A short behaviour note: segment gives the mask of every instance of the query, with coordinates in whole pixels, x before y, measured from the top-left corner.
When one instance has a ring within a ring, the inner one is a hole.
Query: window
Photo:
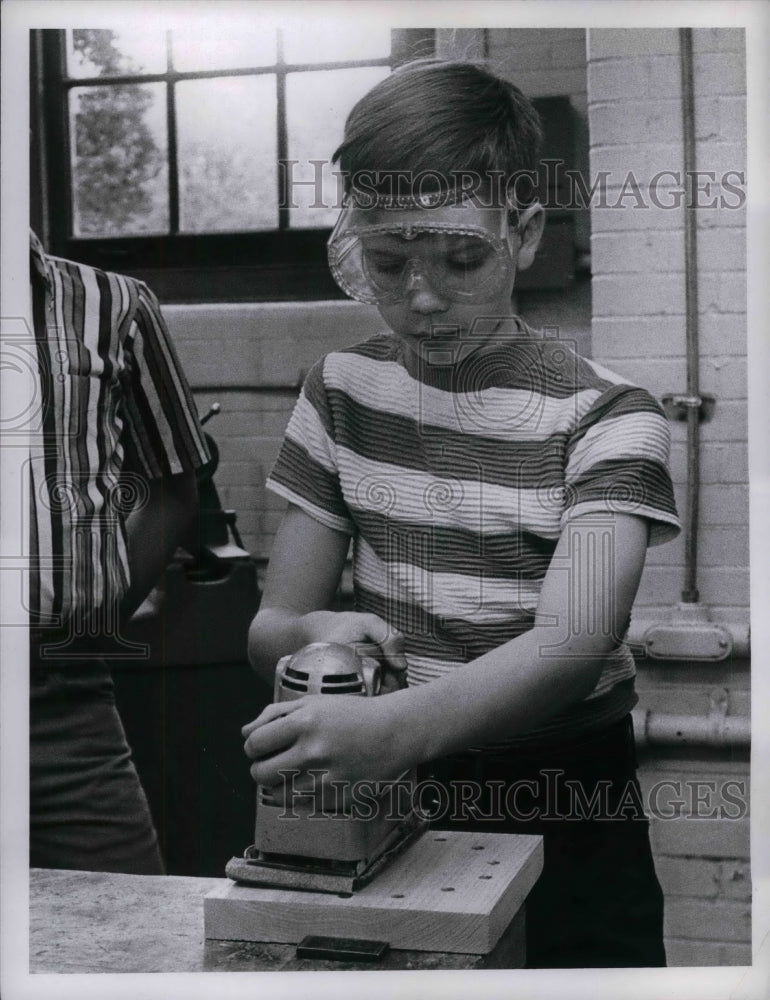
[[[329,158],[342,137],[345,116],[354,103],[398,62],[431,52],[433,31],[393,31],[375,26],[343,32],[333,23],[326,32],[256,26],[253,32],[236,38],[174,30],[169,32],[94,30],[44,31],[33,33],[33,72],[37,72],[43,99],[33,124],[39,121],[45,137],[33,137],[33,152],[45,148],[46,186],[33,200],[46,219],[52,252],[147,278],[166,301],[340,297],[327,271],[324,248],[340,196]]]
[[[32,163],[31,194],[33,223],[53,253],[145,279],[164,302],[270,301],[344,298],[327,269],[325,247],[340,196],[329,159],[342,137],[344,119],[356,100],[401,62],[435,52],[435,29],[341,28],[337,19],[324,31],[315,20],[312,31],[259,26],[236,37],[187,31],[44,30],[32,32]],[[572,281],[576,267],[572,212],[555,210],[548,213],[544,240],[534,266],[519,277],[518,290],[564,286]],[[535,99],[546,129],[544,156],[572,165],[572,119],[568,98]]]

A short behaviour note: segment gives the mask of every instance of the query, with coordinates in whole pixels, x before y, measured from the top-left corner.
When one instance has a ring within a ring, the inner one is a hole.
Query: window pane
[[[330,17],[325,24],[314,20],[310,26],[298,27],[289,26],[282,29],[284,48],[284,59],[291,63],[308,63],[370,59],[391,56],[391,31],[389,27],[367,26],[346,24],[342,10],[340,16]]]
[[[345,120],[352,106],[378,82],[389,74],[388,66],[356,69],[293,73],[287,74],[287,122],[289,159],[297,162],[292,167],[287,201],[290,207],[290,224],[292,228],[321,228],[333,225],[339,209],[338,182],[332,172],[331,156],[342,140]],[[301,182],[315,179],[317,175],[322,179],[323,196],[318,200],[315,188]],[[314,167],[309,160],[324,160],[323,168]]]
[[[233,37],[217,31],[212,23],[212,30],[184,31],[172,30],[172,46],[174,69],[182,71],[247,68],[253,66],[273,65],[276,60],[276,30],[267,28]]]
[[[164,84],[73,87],[69,104],[72,157],[74,235],[125,235],[167,231],[169,223],[167,192],[167,143],[164,92]]]
[[[277,190],[276,87],[274,74],[259,76],[183,81],[176,86],[180,189],[180,229],[186,232],[251,230],[277,227]]]
[[[79,78],[119,74],[134,74],[166,71],[166,49],[165,36],[162,32],[99,30],[76,29],[66,31],[67,72],[70,77]]]

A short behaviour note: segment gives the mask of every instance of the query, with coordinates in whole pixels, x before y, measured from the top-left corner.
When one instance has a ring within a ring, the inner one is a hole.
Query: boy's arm
[[[374,614],[328,611],[337,589],[347,555],[350,539],[348,535],[323,525],[295,505],[290,504],[278,530],[272,550],[259,611],[249,629],[249,659],[256,671],[271,684],[277,659],[312,642],[364,643],[379,646],[389,666],[398,671],[405,671],[406,665],[403,655],[403,636],[389,628],[386,622]]]
[[[552,715],[587,696],[593,689],[601,671],[603,658],[622,636],[643,568],[648,532],[647,521],[632,515],[611,514],[613,544],[608,553],[600,543],[607,535],[607,514],[599,525],[594,515],[573,518],[562,534],[543,585],[533,629],[434,682],[372,699],[338,699],[322,696],[269,706],[257,721],[244,728],[247,755],[255,761],[250,770],[256,781],[272,787],[281,781],[281,769],[325,768],[331,780],[380,780],[394,777],[410,766],[474,746],[522,735]]]
[[[644,566],[648,535],[647,521],[627,514],[611,514],[613,540],[608,553],[602,542],[607,535],[608,517],[589,515],[574,518],[563,531],[543,583],[533,629],[481,657],[456,674],[443,679],[439,695],[444,732],[426,748],[426,760],[476,745],[521,735],[590,694],[601,673],[605,657],[623,637]],[[428,701],[430,691],[419,691]]]

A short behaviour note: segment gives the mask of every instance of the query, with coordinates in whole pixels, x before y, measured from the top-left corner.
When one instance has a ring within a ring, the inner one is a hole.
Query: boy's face
[[[400,274],[400,294],[378,304],[379,313],[410,354],[425,361],[441,357],[467,342],[475,321],[508,317],[513,313],[511,300],[516,272],[531,265],[542,233],[544,212],[538,204],[521,212],[518,229],[509,225],[506,211],[466,204],[449,208],[388,211],[372,222],[387,222],[404,230],[404,236],[399,235],[396,227],[393,233],[373,235],[367,242],[363,257],[374,281],[386,288],[389,272]],[[432,222],[447,224],[457,221],[458,234],[413,235]],[[491,247],[501,243],[505,248],[506,256],[502,266],[493,260]],[[494,332],[495,322],[484,322],[484,329]],[[477,333],[473,337],[474,346],[482,346]],[[483,239],[484,232],[492,238],[489,243]],[[410,234],[409,225],[416,227]]]

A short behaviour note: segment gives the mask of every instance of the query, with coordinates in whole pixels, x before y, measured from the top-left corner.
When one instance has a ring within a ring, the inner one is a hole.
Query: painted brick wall
[[[651,819],[651,838],[658,877],[665,895],[664,928],[668,963],[672,966],[751,965],[751,878],[749,860],[748,776],[743,763],[713,759],[706,768],[703,761],[649,759],[640,766],[640,780]]]
[[[267,558],[285,504],[264,488],[264,482],[275,458],[305,373],[323,354],[368,337],[383,327],[376,309],[350,301],[323,302],[238,304],[234,305],[166,305],[163,310],[202,415],[217,401],[222,410],[206,427],[217,443],[221,459],[215,480],[223,506],[237,511],[239,530],[247,549],[261,560]]]
[[[685,392],[685,296],[683,206],[676,207],[675,180],[664,176],[658,188],[658,208],[649,196],[650,181],[662,171],[683,172],[680,63],[676,30],[592,30],[589,34],[588,98],[590,123],[591,178],[608,171],[607,207],[592,205],[593,354],[608,366],[644,385],[656,396]],[[713,419],[703,425],[702,522],[699,544],[701,598],[719,618],[748,622],[748,480],[746,402],[746,299],[745,208],[735,208],[741,197],[704,176],[698,202],[699,319],[701,344],[700,391],[717,396]],[[696,168],[735,183],[728,173],[745,171],[745,80],[742,30],[704,29],[694,31]],[[661,613],[680,598],[684,552],[683,538],[651,552],[636,609]],[[675,420],[672,428],[672,468],[680,510],[684,510],[686,424]],[[639,198],[628,180],[630,172],[641,187]]]
[[[588,108],[592,181],[607,171],[607,206],[592,204],[593,355],[609,367],[646,387],[656,396],[685,392],[685,295],[683,207],[657,207],[649,197],[649,183],[660,171],[683,171],[680,57],[677,30],[591,30],[588,34]],[[741,200],[720,182],[700,194],[697,232],[701,391],[717,397],[712,421],[701,425],[701,516],[698,585],[714,619],[745,623],[749,621],[748,479],[746,393],[745,210],[733,207]],[[746,752],[653,747],[640,751],[640,779],[648,800],[662,781],[682,782],[685,805],[677,820],[653,813],[651,833],[658,872],[666,898],[666,945],[670,965],[735,965],[751,963],[749,835],[747,814],[734,818],[698,814],[693,788],[725,790],[727,782],[738,782],[748,809],[748,761]],[[743,31],[705,28],[694,32],[696,170],[713,172],[720,181],[728,171],[745,171],[745,84]],[[749,715],[749,663],[736,660],[716,664],[639,661],[637,687],[643,708],[664,713],[705,715],[712,687],[727,689],[731,714]],[[681,539],[650,552],[634,615],[646,618],[669,615],[679,599],[683,581],[684,544]],[[672,469],[680,512],[684,511],[686,466],[685,423],[672,422]],[[657,197],[662,206],[676,205],[675,178],[663,177]],[[639,185],[640,196],[628,180],[630,171]],[[621,208],[614,207],[625,190]]]

